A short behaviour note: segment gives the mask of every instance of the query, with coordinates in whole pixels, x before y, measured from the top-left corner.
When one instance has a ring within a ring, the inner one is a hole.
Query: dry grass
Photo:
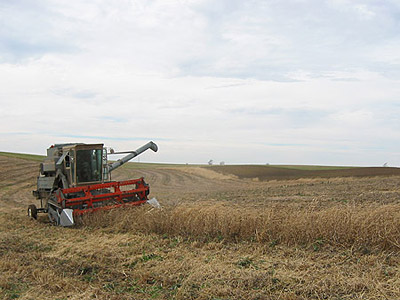
[[[119,232],[130,232],[155,233],[169,236],[178,236],[188,238],[195,238],[202,241],[219,240],[230,242],[250,241],[259,243],[308,246],[315,248],[323,247],[324,243],[334,247],[365,249],[362,251],[370,251],[368,249],[400,251],[400,205],[369,206],[365,207],[357,206],[343,206],[317,210],[312,207],[300,210],[287,207],[283,208],[279,206],[261,209],[251,208],[244,209],[237,206],[230,206],[226,203],[202,203],[166,207],[161,210],[146,207],[122,210],[116,210],[87,216],[82,221],[83,225],[93,227],[102,227]]]
[[[189,174],[194,175],[200,176],[204,178],[211,179],[224,180],[235,179],[239,178],[237,176],[230,174],[224,174],[214,171],[210,168],[204,167],[184,167],[180,169],[181,171]]]
[[[79,227],[65,228],[50,226],[46,215],[40,216],[38,222],[26,218],[26,206],[34,201],[30,192],[35,188],[37,165],[24,159],[0,156],[0,299],[59,299],[104,299],[117,300],[140,299],[265,299],[297,300],[314,299],[344,300],[351,299],[400,299],[399,200],[398,177],[311,179],[257,182],[211,176],[194,170],[187,172],[184,167],[167,169],[161,168],[140,169],[122,168],[115,174],[115,180],[144,177],[151,186],[152,195],[159,199],[164,208],[159,210],[143,207],[105,212],[88,216]]]

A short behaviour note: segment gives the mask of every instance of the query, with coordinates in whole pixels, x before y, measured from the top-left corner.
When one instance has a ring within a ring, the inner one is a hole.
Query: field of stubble
[[[94,214],[79,221],[79,225],[73,228],[61,228],[50,225],[46,216],[41,216],[38,221],[29,220],[26,215],[26,206],[37,201],[31,196],[38,170],[38,161],[0,156],[0,299],[7,299],[400,299],[400,174],[398,168],[354,169],[305,171],[294,169],[277,170],[272,167],[225,166],[212,168],[143,166],[135,169],[133,163],[116,171],[113,179],[120,180],[144,176],[151,188],[151,196],[156,197],[163,206],[162,211],[146,206]]]

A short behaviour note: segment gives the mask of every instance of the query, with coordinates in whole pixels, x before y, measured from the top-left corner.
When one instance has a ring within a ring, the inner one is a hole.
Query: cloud
[[[209,76],[262,79],[266,80],[291,81],[290,73],[301,70],[315,74],[346,69],[374,69],[373,63],[379,58],[373,53],[384,52],[383,57],[393,63],[398,55],[395,50],[399,42],[397,31],[399,7],[394,2],[332,1],[289,1],[279,2],[258,0],[249,2],[237,1],[142,1],[111,3],[99,0],[90,2],[76,1],[60,1],[53,3],[45,1],[2,4],[3,29],[1,33],[4,59],[14,62],[19,59],[40,56],[50,53],[69,53],[82,64],[90,66],[97,64],[124,65],[136,69],[178,76]]]
[[[16,63],[24,60],[39,58],[48,53],[72,53],[79,50],[79,47],[74,43],[74,39],[68,34],[68,30],[65,30],[64,26],[68,26],[69,22],[49,9],[50,5],[44,1],[12,1],[10,2],[2,2],[0,5],[0,62],[7,62]]]
[[[400,91],[398,15],[400,8],[396,1],[260,1],[213,1],[209,0],[167,1],[59,1],[42,1],[15,1],[0,4],[0,142],[2,150],[41,153],[52,143],[73,142],[104,142],[122,150],[132,149],[150,139],[160,143],[160,152],[146,157],[160,161],[183,162],[206,162],[211,158],[216,161],[261,163],[380,164],[382,159],[398,165],[399,116],[398,96]]]

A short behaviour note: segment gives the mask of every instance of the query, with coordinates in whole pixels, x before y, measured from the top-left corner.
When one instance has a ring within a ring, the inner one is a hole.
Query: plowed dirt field
[[[0,299],[7,299],[400,299],[400,171],[394,168],[367,168],[304,170],[260,166],[176,167],[143,165],[140,169],[129,163],[115,172],[112,179],[117,180],[145,177],[151,188],[151,197],[156,197],[163,206],[161,211],[146,206],[90,216],[74,228],[53,227],[43,215],[36,221],[28,219],[25,208],[32,203],[38,204],[32,195],[38,173],[38,161],[16,158],[0,155]]]

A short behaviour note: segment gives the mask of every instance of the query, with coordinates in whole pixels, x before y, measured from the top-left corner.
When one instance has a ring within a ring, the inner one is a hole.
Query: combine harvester
[[[37,220],[37,213],[47,213],[51,222],[61,226],[74,226],[74,217],[90,212],[132,205],[140,205],[148,202],[157,206],[158,202],[154,199],[148,201],[149,187],[142,178],[124,181],[111,181],[111,172],[130,160],[149,149],[157,152],[158,148],[155,143],[150,142],[134,151],[126,152],[112,152],[108,154],[129,154],[113,163],[108,163],[107,156],[107,151],[102,144],[85,144],[81,143],[69,144],[56,144],[47,149],[47,156],[40,166],[40,173],[37,179],[37,190],[33,191],[33,195],[40,200],[40,209],[31,203],[28,208],[28,216]]]

